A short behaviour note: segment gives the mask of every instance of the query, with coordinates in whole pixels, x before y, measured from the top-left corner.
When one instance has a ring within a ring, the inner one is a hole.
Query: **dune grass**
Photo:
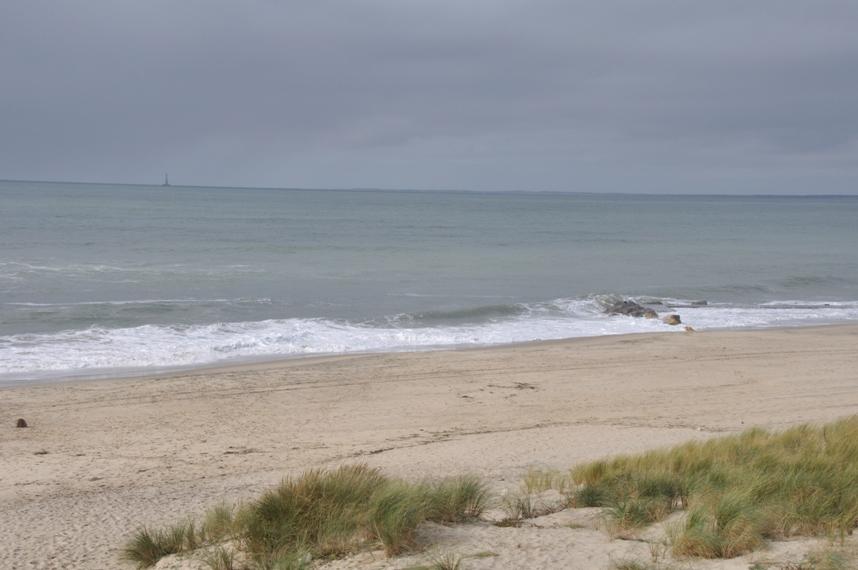
[[[194,523],[189,520],[174,525],[166,529],[156,530],[144,527],[139,529],[121,552],[121,558],[135,564],[140,568],[152,566],[161,558],[165,556],[193,550],[200,546],[200,542]]]
[[[386,477],[379,470],[357,465],[330,470],[312,470],[294,478],[289,478],[257,499],[236,510],[221,505],[209,510],[200,528],[189,521],[163,531],[140,530],[124,549],[124,558],[143,568],[154,565],[161,557],[231,540],[257,568],[286,570],[306,567],[312,559],[344,556],[379,542],[390,556],[414,547],[416,529],[424,520],[445,523],[462,522],[479,517],[489,497],[484,484],[476,477],[464,476],[428,483],[410,483]],[[210,565],[220,564],[226,567],[226,553],[220,552]]]
[[[758,548],[768,538],[851,534],[858,524],[858,415],[823,426],[803,425],[781,432],[752,429],[738,435],[701,442],[692,442],[669,449],[585,464],[572,469],[572,478],[579,486],[572,498],[574,506],[604,506],[615,524],[623,528],[633,528],[662,520],[673,511],[683,509],[688,513],[682,526],[673,533],[673,551],[675,555],[711,558],[731,558]]]
[[[618,529],[632,529],[662,520],[679,509],[687,514],[670,532],[673,555],[709,558],[731,558],[759,548],[766,540],[799,536],[844,537],[858,527],[858,415],[853,417],[822,426],[803,425],[777,433],[754,428],[735,436],[685,444],[668,449],[583,464],[564,474],[552,471],[530,471],[522,483],[526,494],[509,497],[502,504],[508,515],[503,523],[515,523],[541,513],[531,494],[551,489],[559,490],[575,507],[602,507]],[[209,566],[229,569],[236,551],[256,569],[294,570],[309,567],[314,560],[344,556],[368,547],[381,546],[391,556],[415,547],[417,527],[425,521],[456,523],[478,518],[490,500],[485,485],[475,477],[465,476],[434,482],[412,483],[386,477],[379,470],[358,465],[329,470],[314,470],[289,479],[238,509],[220,505],[209,510],[200,526],[188,520],[163,530],[140,529],[123,550],[123,557],[141,568],[152,566],[163,556],[214,546]],[[221,550],[226,542],[233,550]]]
[[[217,543],[234,537],[235,527],[235,509],[228,505],[222,503],[208,510],[199,531],[199,537],[201,542],[206,543]]]
[[[482,514],[490,498],[486,485],[477,477],[470,475],[465,475],[437,481],[429,485],[428,492],[430,507],[428,518],[436,522],[447,523],[456,523],[476,519]]]
[[[233,551],[222,546],[218,546],[203,554],[202,561],[212,570],[236,570],[235,561],[235,554]]]
[[[461,570],[462,566],[462,557],[454,553],[447,553],[445,554],[438,555],[433,558],[430,566],[431,570]]]
[[[529,494],[538,494],[550,490],[555,490],[562,494],[568,494],[573,484],[568,472],[564,472],[556,469],[546,469],[532,468],[527,471],[522,480],[522,489]]]
[[[500,505],[505,514],[504,518],[496,523],[497,526],[519,526],[526,519],[534,518],[538,513],[538,506],[534,497],[530,494],[525,494],[513,493],[505,496],[501,500]]]

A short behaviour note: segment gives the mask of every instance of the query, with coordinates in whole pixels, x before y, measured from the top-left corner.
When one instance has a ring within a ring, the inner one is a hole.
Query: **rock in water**
[[[679,314],[671,314],[666,316],[661,320],[668,325],[677,325],[681,324],[681,319]]]
[[[624,300],[620,301],[616,301],[605,307],[605,313],[612,315],[623,315],[635,317],[653,318],[657,318],[658,314],[653,310],[630,300]]]
[[[19,428],[24,428],[28,427],[28,425],[25,419],[21,418],[19,418],[16,423],[16,427]]]

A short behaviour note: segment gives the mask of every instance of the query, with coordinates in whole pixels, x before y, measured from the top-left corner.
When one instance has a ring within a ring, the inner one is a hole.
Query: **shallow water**
[[[858,319],[858,197],[761,197],[280,190],[0,182],[0,379],[14,380],[196,365],[244,358],[369,350],[403,350],[674,329],[659,322],[603,315],[604,302],[616,295],[650,302],[660,312],[676,311],[696,329],[827,323]],[[707,306],[688,306],[703,299]]]

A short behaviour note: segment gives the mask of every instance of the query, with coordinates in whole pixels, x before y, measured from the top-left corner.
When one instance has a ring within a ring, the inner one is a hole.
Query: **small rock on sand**
[[[21,418],[19,418],[16,423],[16,427],[19,428],[26,428],[29,426],[28,425],[25,419]]]

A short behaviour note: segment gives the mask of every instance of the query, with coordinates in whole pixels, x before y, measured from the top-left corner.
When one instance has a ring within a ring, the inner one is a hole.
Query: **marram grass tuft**
[[[752,429],[734,436],[684,444],[673,448],[589,463],[574,468],[570,474],[578,487],[573,496],[575,506],[603,506],[619,527],[627,528],[641,526],[663,519],[673,511],[688,509],[683,527],[674,535],[674,554],[712,558],[731,558],[758,548],[768,538],[784,538],[792,536],[841,536],[852,533],[858,524],[858,415],[835,422],[821,426],[803,425],[780,432]]]
[[[414,546],[416,529],[425,520],[443,523],[463,522],[479,517],[489,499],[485,485],[476,477],[466,476],[425,483],[410,483],[386,477],[378,470],[362,465],[352,465],[330,470],[310,470],[298,477],[290,478],[237,510],[223,505],[211,508],[199,530],[190,521],[163,531],[141,530],[125,548],[125,558],[144,568],[154,565],[161,557],[231,540],[253,562],[255,569],[292,569],[308,567],[313,559],[335,558],[355,552],[369,545],[380,544],[390,556],[405,551]],[[227,565],[218,558],[216,564]]]

